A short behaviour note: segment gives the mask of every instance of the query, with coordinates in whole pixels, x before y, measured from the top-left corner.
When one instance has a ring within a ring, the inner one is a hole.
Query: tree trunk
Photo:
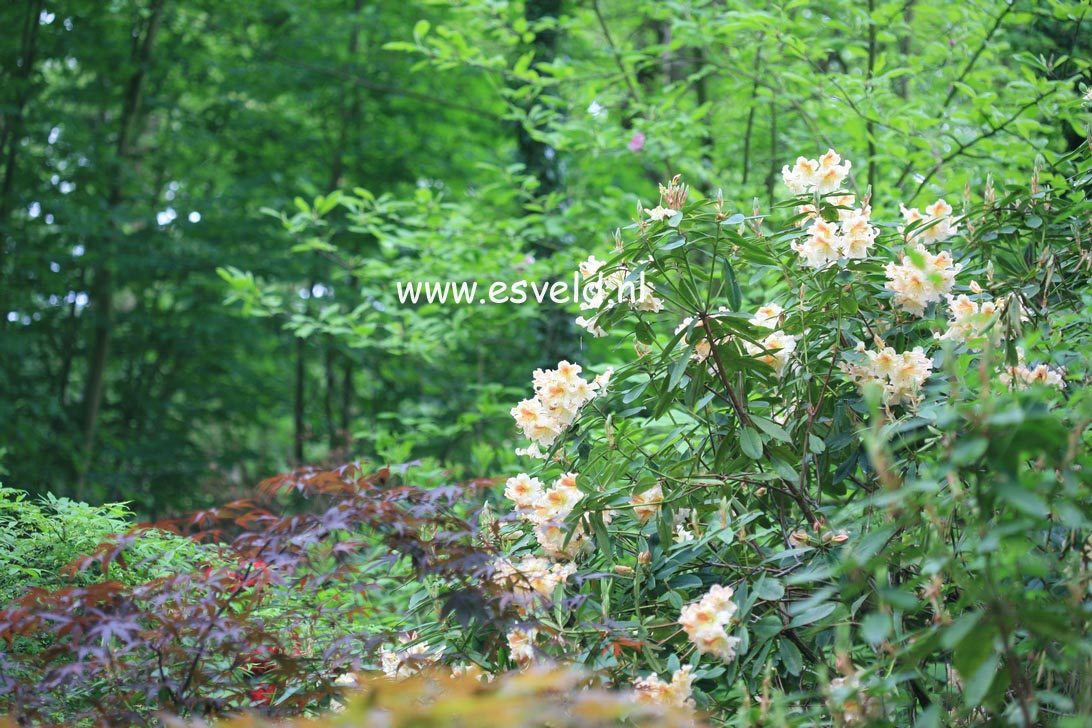
[[[31,76],[35,60],[37,39],[40,26],[39,18],[44,0],[28,0],[26,5],[27,11],[23,24],[20,62],[14,74],[15,88],[14,108],[10,116],[0,116],[0,152],[4,160],[4,172],[0,188],[0,327],[7,327],[7,294],[8,286],[5,281],[7,261],[6,251],[7,243],[3,236],[13,206],[12,193],[26,107],[29,101]]]
[[[294,434],[293,463],[294,467],[301,467],[304,463],[305,421],[305,363],[306,341],[301,337],[295,336],[296,350],[295,392],[294,401]]]
[[[93,270],[90,295],[93,320],[93,336],[88,358],[88,370],[83,399],[83,456],[79,466],[76,492],[79,499],[84,497],[87,475],[93,462],[96,436],[104,394],[106,373],[109,361],[109,349],[113,323],[113,298],[115,283],[112,267],[113,240],[105,240],[102,252]],[[131,152],[153,48],[165,5],[165,0],[155,0],[146,28],[134,38],[132,60],[135,67],[125,93],[116,150],[117,168],[109,195],[109,207],[114,208],[121,204],[125,196],[123,181],[125,165]]]

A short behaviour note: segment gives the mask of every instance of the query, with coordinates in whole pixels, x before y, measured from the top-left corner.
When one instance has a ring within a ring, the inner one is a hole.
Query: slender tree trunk
[[[80,462],[76,489],[78,498],[83,499],[87,475],[93,461],[96,437],[101,411],[113,324],[113,297],[115,289],[114,274],[112,270],[114,240],[103,240],[103,252],[93,270],[90,295],[93,325],[92,341],[88,357],[88,370],[83,399],[83,456]],[[146,27],[134,39],[132,59],[134,68],[125,92],[116,149],[117,168],[108,198],[110,207],[114,208],[121,204],[125,196],[123,183],[128,159],[131,153],[153,49],[163,13],[166,0],[154,0]]]
[[[326,356],[326,420],[330,449],[334,450],[340,447],[348,448],[350,444],[351,402],[353,395],[353,360],[345,356],[342,371],[340,409],[340,428],[335,426],[333,405],[336,385],[337,352],[332,343],[328,342]],[[357,83],[349,83],[347,92],[346,102],[342,108],[339,138],[332,154],[328,190],[333,191],[341,186],[344,172],[346,151],[356,138],[356,129],[362,106],[361,89]],[[346,68],[346,78],[351,78],[353,61],[360,51],[360,16],[365,6],[364,0],[353,0],[353,17],[347,45]],[[351,273],[348,280],[355,290],[359,289],[359,281]]]
[[[22,29],[21,52],[18,66],[13,74],[15,89],[14,108],[11,114],[0,116],[0,149],[4,162],[4,171],[0,189],[0,327],[7,326],[7,312],[6,253],[7,243],[3,236],[13,205],[13,193],[17,161],[24,122],[25,111],[31,95],[30,83],[36,55],[36,46],[40,25],[39,18],[44,0],[28,0]]]
[[[328,443],[331,453],[339,447],[339,435],[334,416],[334,402],[336,394],[337,379],[336,366],[336,357],[337,351],[333,341],[327,341],[325,345],[324,374],[324,400],[323,404],[325,425],[327,432]]]
[[[905,61],[912,49],[911,43],[913,34],[912,27],[914,15],[914,0],[910,0],[906,5],[903,12],[903,21],[909,29],[903,36],[899,38],[897,45],[901,61]],[[908,98],[908,86],[909,74],[904,74],[898,76],[894,81],[894,89],[897,95],[904,100]]]
[[[304,399],[306,391],[305,383],[306,365],[305,355],[306,351],[306,341],[301,337],[295,336],[296,360],[294,406],[294,431],[293,464],[297,467],[303,466],[304,461],[305,423],[305,403]]]
[[[517,140],[519,155],[528,172],[534,175],[539,181],[539,193],[546,196],[560,187],[559,161],[548,148],[547,144],[534,138],[530,131],[521,124],[517,128]],[[529,48],[534,51],[536,63],[550,63],[556,57],[557,32],[551,28],[538,33]],[[526,0],[524,10],[526,20],[532,25],[545,18],[558,16],[561,9],[561,0]],[[543,241],[537,246],[543,254],[548,255],[553,252],[555,246],[551,242]]]
[[[352,428],[352,403],[355,395],[354,384],[354,363],[351,358],[346,357],[343,363],[341,395],[341,431],[344,445],[347,450],[351,449],[353,441]]]
[[[533,175],[539,182],[536,194],[544,198],[559,189],[561,184],[560,160],[553,149],[546,143],[535,138],[532,132],[521,123],[516,125],[516,137],[518,157],[528,174]],[[551,304],[540,308],[538,323],[543,362],[555,362],[563,356],[560,345],[564,333],[571,327],[570,318],[561,307]],[[552,62],[556,56],[558,33],[552,27],[538,32],[530,45],[521,47],[520,51],[533,50],[536,64]],[[561,13],[562,0],[524,0],[524,17],[532,27],[544,18],[557,17]],[[532,254],[541,257],[548,257],[558,249],[560,244],[557,239],[543,238],[530,242]]]
[[[875,0],[868,0],[867,8],[869,20],[867,42],[866,91],[869,97],[873,96],[872,84],[877,57],[877,31],[875,17]],[[877,171],[876,162],[877,150],[875,136],[877,132],[870,114],[866,124],[867,147],[868,153],[867,184],[870,189],[874,189]]]

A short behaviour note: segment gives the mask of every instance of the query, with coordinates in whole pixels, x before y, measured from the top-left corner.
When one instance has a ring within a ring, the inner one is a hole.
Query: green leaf
[[[729,306],[732,311],[739,311],[742,306],[742,293],[735,270],[728,259],[724,257],[724,273],[727,286],[727,294]]]
[[[812,624],[821,620],[828,616],[837,609],[837,603],[824,603],[810,608],[799,614],[790,622],[789,628],[796,628]]]
[[[791,437],[787,431],[779,425],[766,418],[755,415],[750,415],[751,422],[769,436],[784,443],[792,443]]]
[[[795,676],[799,676],[803,669],[803,661],[801,653],[795,644],[789,639],[781,638],[779,646],[779,651],[782,661],[789,673]]]
[[[777,579],[764,576],[755,586],[755,595],[760,599],[764,601],[778,601],[784,597],[785,591],[783,584]]]
[[[1049,513],[1049,507],[1039,496],[1023,487],[1020,483],[1009,481],[997,484],[996,491],[1000,499],[1014,508],[1029,515],[1037,517],[1046,517]]]
[[[684,374],[690,361],[690,356],[693,346],[689,346],[679,357],[673,364],[670,370],[667,390],[672,391],[676,389]]]
[[[760,436],[752,427],[745,427],[741,429],[740,438],[740,444],[742,452],[747,456],[755,460],[761,459],[763,454],[763,444]]]
[[[883,642],[889,634],[891,629],[891,619],[889,615],[881,612],[872,612],[865,616],[861,624],[861,634],[868,643],[873,645],[877,645]]]
[[[998,630],[990,623],[976,623],[973,629],[969,629],[955,647],[953,653],[953,663],[965,682],[964,700],[966,705],[971,706],[978,705],[988,689],[994,673],[998,655],[994,655],[994,639]]]

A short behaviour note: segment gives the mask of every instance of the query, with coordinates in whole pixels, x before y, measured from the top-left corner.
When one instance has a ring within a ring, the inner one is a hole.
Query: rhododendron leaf
[[[724,275],[727,286],[727,299],[729,308],[733,311],[739,311],[742,306],[742,293],[736,272],[730,261],[724,257]]]
[[[796,628],[813,624],[825,618],[834,612],[838,608],[838,604],[834,603],[826,603],[814,606],[796,615],[789,624],[789,628]]]
[[[794,675],[799,675],[803,669],[803,661],[802,656],[799,650],[791,640],[782,638],[779,642],[779,653],[783,664],[790,674]]]
[[[791,443],[792,439],[788,432],[781,426],[766,418],[761,416],[752,414],[750,418],[753,424],[771,437],[785,443]]]
[[[764,576],[755,584],[754,593],[760,599],[766,601],[776,601],[782,599],[785,593],[784,587],[779,580]]]
[[[1038,517],[1045,517],[1050,513],[1050,509],[1044,501],[1036,494],[1028,490],[1020,484],[1009,481],[1005,481],[996,484],[996,492],[1000,499],[1014,508],[1026,514]]]
[[[694,349],[694,344],[690,344],[674,362],[669,371],[669,377],[667,385],[667,391],[675,390],[679,384],[690,362],[690,356]]]
[[[861,622],[861,634],[868,643],[873,645],[877,645],[884,641],[890,633],[891,627],[891,620],[890,616],[881,612],[870,612]]]
[[[745,427],[740,430],[740,445],[743,453],[749,457],[756,460],[761,459],[763,455],[763,447],[761,438],[753,428]]]

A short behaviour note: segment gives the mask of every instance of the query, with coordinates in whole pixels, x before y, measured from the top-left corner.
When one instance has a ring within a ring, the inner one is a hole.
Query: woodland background
[[[776,197],[782,163],[833,147],[861,161],[853,173],[856,189],[923,205],[938,189],[980,195],[987,178],[1028,178],[1041,152],[1075,149],[1086,135],[1079,95],[1092,42],[1085,3],[835,0],[820,2],[637,2],[541,0],[251,2],[19,0],[0,12],[0,313],[0,472],[6,485],[97,502],[127,500],[144,517],[166,516],[237,491],[285,467],[370,456],[391,461],[431,457],[456,472],[482,476],[503,470],[514,434],[504,413],[533,368],[595,350],[595,359],[611,359],[571,325],[571,314],[532,307],[410,307],[393,300],[398,276],[429,280],[562,279],[644,202],[655,204],[655,184],[681,172],[696,190],[763,207]],[[317,196],[361,188],[384,201],[379,212],[333,207],[316,227],[309,206]],[[304,217],[285,225],[270,210]],[[223,305],[231,292],[246,305]]]

